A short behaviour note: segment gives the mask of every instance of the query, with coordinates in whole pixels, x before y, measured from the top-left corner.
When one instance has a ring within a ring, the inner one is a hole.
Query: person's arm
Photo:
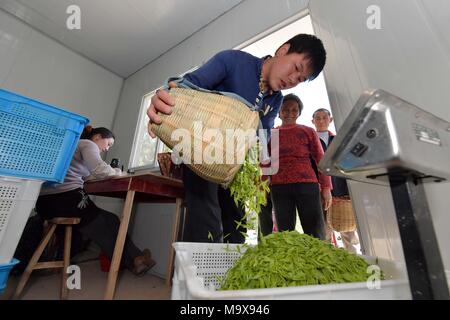
[[[219,52],[215,55],[203,65],[197,69],[192,72],[186,74],[182,77],[203,89],[211,90],[215,90],[218,85],[223,81],[229,72],[229,69],[234,67],[228,62],[234,61],[233,60],[234,55],[238,52],[231,50],[227,50]]]
[[[331,178],[332,177],[324,175],[324,174],[318,170],[319,182],[321,191],[321,197],[322,203],[324,210],[328,210],[332,203],[332,198],[331,191],[332,187]],[[324,154],[322,146],[320,142],[320,139],[315,131],[311,128],[310,135],[310,149],[311,155],[313,159],[316,163],[318,165]]]
[[[105,177],[121,175],[122,173],[121,168],[113,168],[101,159],[98,147],[95,143],[87,143],[80,146],[81,155],[88,169],[91,174],[86,180],[107,178]]]
[[[227,72],[227,68],[226,64],[227,58],[234,54],[232,50],[226,50],[228,51],[223,51],[217,54],[201,67],[194,71],[185,75],[184,78],[196,85],[202,88],[210,90],[223,80]],[[159,89],[151,99],[151,103],[147,110],[147,114],[150,119],[148,125],[148,132],[151,137],[155,139],[155,135],[151,130],[151,123],[161,124],[161,118],[156,114],[159,112],[166,114],[170,114],[174,105],[174,102],[167,91]],[[177,87],[175,83],[172,82],[168,84],[170,88]]]

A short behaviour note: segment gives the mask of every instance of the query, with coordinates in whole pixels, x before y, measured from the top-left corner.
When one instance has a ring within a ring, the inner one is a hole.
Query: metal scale
[[[427,112],[383,90],[374,90],[363,93],[347,118],[319,164],[320,170],[327,174],[370,183],[390,185],[403,248],[411,291],[413,299],[449,299],[449,289],[424,189],[423,183],[435,183],[450,179],[450,123]]]

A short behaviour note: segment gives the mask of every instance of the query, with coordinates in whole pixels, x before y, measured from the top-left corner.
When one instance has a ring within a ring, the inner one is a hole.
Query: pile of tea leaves
[[[334,247],[329,243],[305,234],[301,234],[296,231],[286,231],[272,234],[262,238],[257,246],[248,248],[246,252],[237,260],[235,264],[227,273],[220,290],[233,290],[282,287],[352,282],[362,282],[367,280],[370,275],[367,271],[369,266],[365,260],[357,255],[351,254],[344,249]]]

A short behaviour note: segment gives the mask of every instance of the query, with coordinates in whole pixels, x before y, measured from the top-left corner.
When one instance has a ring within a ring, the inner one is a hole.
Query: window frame
[[[166,150],[170,150],[158,137],[154,138],[157,139],[155,155],[152,164],[145,165],[141,166],[134,166],[135,159],[137,156],[137,141],[139,137],[140,129],[140,125],[142,121],[142,117],[146,117],[146,107],[145,103],[146,97],[151,96],[155,94],[157,90],[162,89],[164,87],[159,87],[143,95],[141,99],[141,105],[137,121],[137,125],[133,139],[133,142],[129,160],[129,170],[131,171],[144,170],[159,171],[159,164],[157,160],[157,154]],[[196,65],[180,75],[181,78],[186,74],[194,71],[200,67]],[[146,124],[144,127],[147,128]]]
[[[140,170],[144,170],[159,171],[159,164],[157,160],[157,155],[164,150],[165,144],[157,137],[155,152],[152,162],[150,164],[139,166],[135,165],[136,159],[138,156],[138,145],[140,132],[141,128],[141,124],[143,120],[146,116],[146,112],[147,104],[145,103],[148,97],[152,97],[160,87],[145,94],[143,96],[141,99],[141,104],[139,113],[137,121],[137,125],[134,134],[132,147],[129,160],[129,170],[135,171]],[[145,125],[144,128],[148,128]]]

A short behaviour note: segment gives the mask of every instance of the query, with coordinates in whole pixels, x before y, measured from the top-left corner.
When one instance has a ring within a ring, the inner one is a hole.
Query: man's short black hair
[[[292,93],[287,95],[283,97],[283,103],[289,100],[294,101],[298,104],[299,114],[300,115],[301,115],[303,108],[303,104],[300,98],[296,95]],[[281,107],[280,110],[281,112]]]
[[[331,112],[328,109],[324,108],[320,108],[315,111],[314,112],[312,116],[313,120],[315,118],[313,117],[317,114],[316,113],[320,112],[324,112],[328,114],[328,116],[332,117],[331,116]]]
[[[325,49],[321,40],[315,36],[310,34],[298,34],[283,44],[288,44],[290,45],[288,53],[303,53],[311,59],[311,64],[313,71],[312,75],[308,80],[310,81],[315,79],[320,73],[323,69],[326,61],[326,53]]]

